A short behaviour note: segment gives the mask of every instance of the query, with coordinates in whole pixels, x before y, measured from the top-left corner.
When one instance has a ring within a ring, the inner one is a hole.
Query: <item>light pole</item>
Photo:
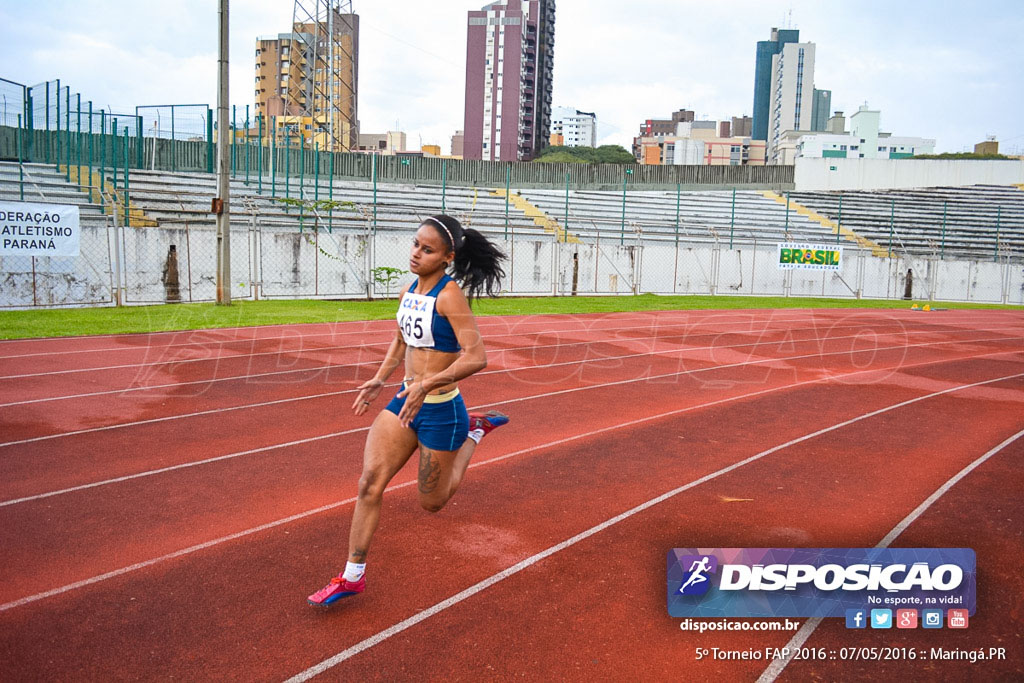
[[[228,146],[229,139],[224,134],[229,131],[228,116],[228,0],[219,0],[219,40],[218,85],[217,188],[218,196],[214,202],[217,232],[217,264],[216,301],[218,305],[231,305],[231,298],[229,176],[230,153]]]
[[[633,174],[633,169],[626,168],[624,173],[623,180],[622,209],[620,232],[620,245],[624,244],[624,231],[626,207],[626,194],[627,180],[628,176]]]

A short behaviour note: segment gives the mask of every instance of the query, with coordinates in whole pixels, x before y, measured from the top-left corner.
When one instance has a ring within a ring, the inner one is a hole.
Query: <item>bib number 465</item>
[[[405,334],[416,339],[422,339],[424,334],[422,326],[422,319],[411,315],[406,315],[401,317],[400,324]]]

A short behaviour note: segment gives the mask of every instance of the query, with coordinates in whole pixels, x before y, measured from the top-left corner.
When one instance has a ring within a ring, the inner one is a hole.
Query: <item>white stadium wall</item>
[[[794,190],[802,191],[874,190],[949,186],[988,185],[1011,185],[1024,183],[1024,160],[942,160],[906,159],[898,160],[876,159],[798,158],[795,163]]]

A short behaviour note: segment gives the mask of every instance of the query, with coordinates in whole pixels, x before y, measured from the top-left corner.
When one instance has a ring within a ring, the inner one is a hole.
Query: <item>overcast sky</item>
[[[816,43],[815,87],[832,90],[832,108],[851,113],[864,103],[881,111],[882,128],[894,134],[935,138],[938,151],[963,151],[988,135],[997,135],[1004,153],[1024,151],[1024,46],[1024,4],[1018,0],[958,2],[892,1],[760,1],[558,0],[555,37],[554,104],[597,112],[600,142],[629,146],[643,119],[664,118],[678,108],[695,109],[699,118],[719,119],[751,113],[756,42],[768,39],[772,26],[799,28],[801,40]],[[0,77],[30,85],[57,77],[97,105],[132,112],[136,104],[211,103],[216,100],[217,0],[35,0],[0,0]],[[463,127],[463,110],[467,11],[485,3],[450,0],[353,0],[361,21],[358,107],[362,132],[406,131],[410,148],[433,142],[448,153],[452,134]],[[241,106],[253,103],[254,49],[256,36],[289,31],[293,0],[231,0],[231,102]]]

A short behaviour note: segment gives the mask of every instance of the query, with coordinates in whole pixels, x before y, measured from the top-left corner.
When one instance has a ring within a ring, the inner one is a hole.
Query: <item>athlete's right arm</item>
[[[391,343],[380,367],[374,377],[360,385],[358,394],[352,406],[357,416],[365,413],[368,409],[370,404],[379,395],[385,382],[403,360],[405,356],[407,345],[400,330],[396,328],[396,333]],[[405,286],[399,295],[399,301],[409,287]]]

